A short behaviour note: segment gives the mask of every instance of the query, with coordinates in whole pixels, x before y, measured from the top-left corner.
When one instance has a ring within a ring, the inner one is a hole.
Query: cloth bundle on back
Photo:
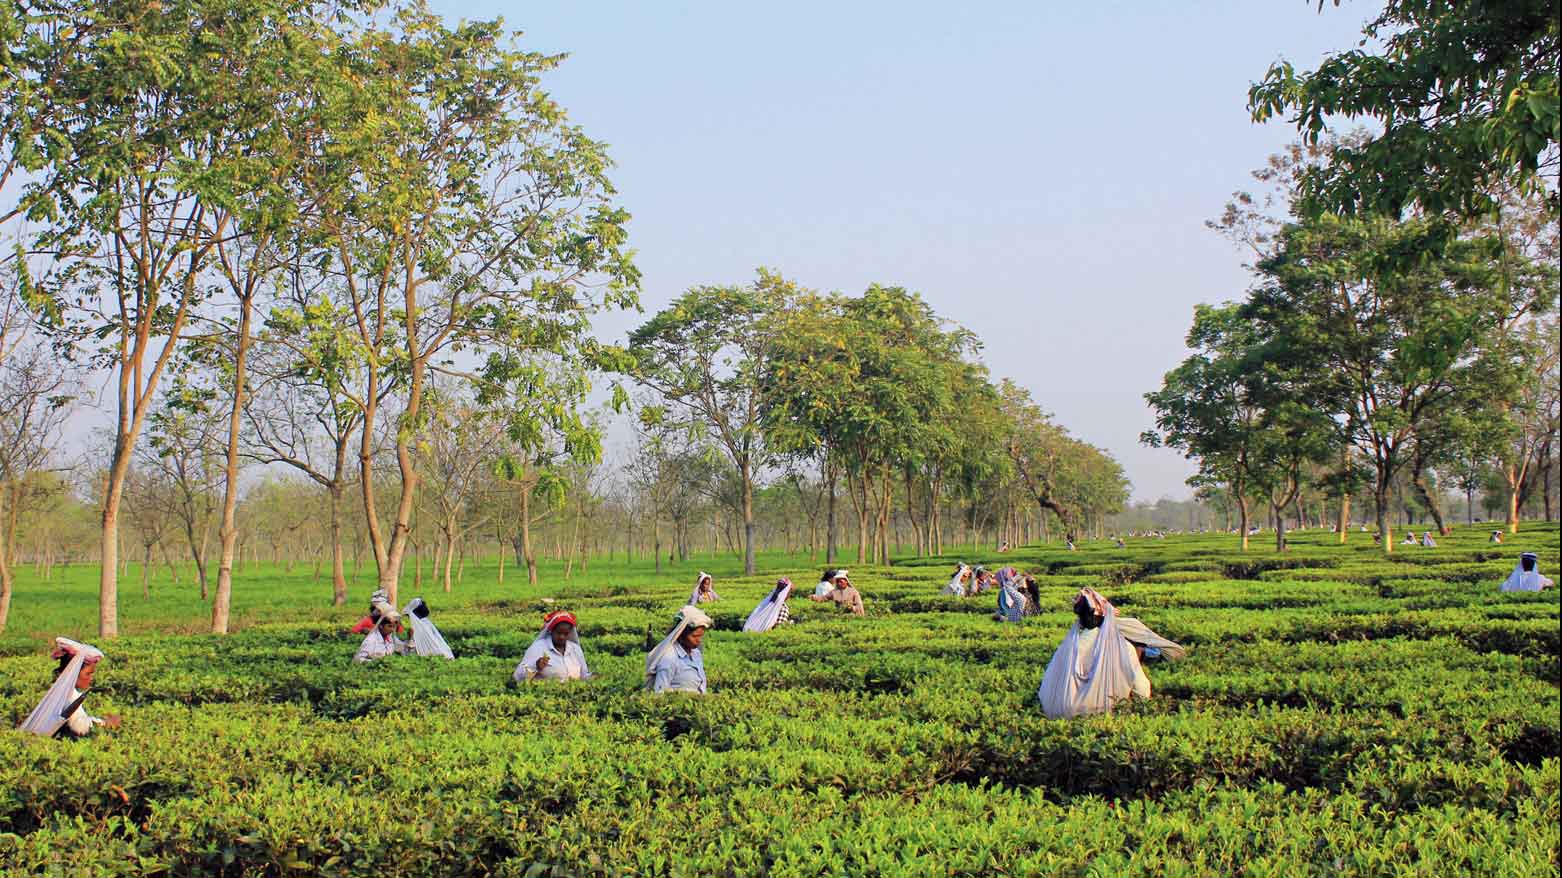
[[[789,579],[783,578],[778,580],[775,587],[750,614],[742,628],[743,632],[758,633],[769,631],[779,623],[790,622],[790,614],[787,601],[793,586]]]
[[[403,613],[409,620],[412,631],[411,645],[418,656],[437,656],[453,660],[453,653],[437,627],[431,620],[428,607],[421,597],[413,599],[404,609]]]
[[[943,594],[961,597],[966,595],[966,581],[971,575],[971,568],[964,563],[960,563],[950,581],[942,590]]]
[[[77,737],[89,734],[95,724],[104,724],[104,720],[89,715],[82,706],[86,691],[90,689],[97,664],[103,659],[103,653],[94,647],[63,637],[57,637],[50,657],[62,660],[63,665],[56,679],[37,706],[17,728],[21,731],[51,737],[65,727]]]
[[[1074,622],[1046,669],[1037,695],[1048,718],[1071,718],[1107,712],[1117,703],[1135,694],[1145,697],[1150,695],[1149,681],[1143,670],[1135,647],[1123,630],[1125,619],[1119,616],[1114,606],[1093,589],[1084,588],[1076,600],[1076,612],[1081,617]],[[1185,653],[1180,646],[1155,634],[1135,619],[1130,627],[1138,636],[1150,639],[1168,658],[1178,658]],[[1096,623],[1091,627],[1082,626],[1080,619],[1090,618]]]
[[[1022,590],[1022,581],[1016,569],[1012,567],[1005,567],[996,572],[999,588],[997,600],[999,618],[1006,623],[1020,623],[1023,618],[1027,598]]]
[[[1526,552],[1521,554],[1519,561],[1510,575],[1501,585],[1500,590],[1504,592],[1517,592],[1521,591],[1538,592],[1554,584],[1551,579],[1542,576],[1538,568],[1538,556],[1534,553]]]

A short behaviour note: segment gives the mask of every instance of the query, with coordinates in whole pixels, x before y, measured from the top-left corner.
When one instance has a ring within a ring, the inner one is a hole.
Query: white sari
[[[72,710],[70,706],[82,696],[75,687],[84,666],[90,663],[95,664],[103,658],[103,653],[95,648],[63,637],[57,637],[54,655],[58,657],[69,655],[70,659],[39,703],[17,728],[21,731],[51,737],[69,722],[73,733],[80,735],[86,734],[94,724],[102,721],[92,717],[79,704]]]
[[[772,591],[751,613],[745,622],[742,631],[750,633],[761,633],[771,630],[776,624],[792,589],[791,581],[783,578]]]
[[[1148,697],[1150,693],[1148,677],[1144,674],[1134,644],[1129,641],[1124,628],[1153,641],[1168,657],[1180,657],[1184,651],[1180,646],[1156,635],[1136,620],[1126,627],[1112,605],[1092,589],[1081,590],[1102,618],[1101,626],[1087,632],[1075,621],[1047,667],[1037,695],[1045,715],[1054,719],[1078,717],[1108,712],[1117,703],[1135,694]]]
[[[403,612],[409,620],[412,631],[411,647],[418,656],[436,656],[448,659],[454,659],[453,653],[440,632],[430,618],[428,608],[421,597],[412,599]]]

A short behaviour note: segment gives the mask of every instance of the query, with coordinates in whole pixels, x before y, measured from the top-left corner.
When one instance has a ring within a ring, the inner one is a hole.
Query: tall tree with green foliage
[[[1365,26],[1363,47],[1331,55],[1314,71],[1298,73],[1290,62],[1277,62],[1249,91],[1249,109],[1258,123],[1286,114],[1310,143],[1325,134],[1330,117],[1370,119],[1383,126],[1380,132],[1335,152],[1332,160],[1309,169],[1301,190],[1309,215],[1321,211],[1397,215],[1410,203],[1435,214],[1453,210],[1470,216],[1491,207],[1491,193],[1513,179],[1535,187],[1545,175],[1557,175],[1561,126],[1558,86],[1559,6],[1556,0],[1457,3],[1444,0],[1387,0],[1382,12]],[[1553,183],[1548,199],[1556,212],[1558,191]]]
[[[753,284],[693,287],[632,333],[630,343],[634,377],[661,397],[663,403],[651,416],[658,425],[679,428],[721,449],[737,480],[744,533],[744,565],[747,576],[755,573],[753,497],[756,477],[774,456],[763,429],[762,396],[770,348],[767,317],[802,292],[791,282],[763,268]]]
[[[1495,273],[1498,246],[1490,239],[1460,239],[1452,226],[1435,220],[1343,219],[1325,216],[1286,228],[1274,255],[1259,263],[1260,283],[1238,313],[1264,337],[1266,360],[1299,377],[1296,400],[1330,413],[1339,442],[1353,444],[1373,471],[1373,497],[1385,553],[1395,549],[1388,516],[1391,489],[1417,436],[1431,428],[1442,409],[1477,381],[1479,358],[1494,329],[1524,304],[1514,301]]]
[[[563,56],[520,50],[498,20],[448,25],[421,0],[405,0],[383,26],[369,23],[348,31],[332,57],[336,66],[313,83],[311,97],[324,124],[300,166],[298,184],[317,216],[310,238],[332,302],[339,302],[351,319],[338,322],[335,308],[302,308],[287,315],[292,338],[315,338],[337,332],[339,343],[297,348],[305,369],[328,370],[359,362],[363,376],[351,397],[362,413],[359,464],[366,526],[382,587],[395,597],[408,542],[418,476],[412,438],[428,421],[423,398],[431,373],[468,381],[482,394],[523,385],[545,375],[572,382],[589,370],[613,367],[614,352],[591,338],[589,318],[600,309],[633,306],[640,281],[626,244],[627,213],[615,205],[605,146],[587,137],[541,87],[541,77],[559,64]],[[387,399],[395,399],[393,443],[399,486],[385,535],[374,493],[374,426]],[[501,352],[483,362],[480,371],[463,368],[462,352],[476,349]],[[534,357],[551,360],[550,369],[532,372]],[[345,349],[353,356],[321,358],[319,352]]]

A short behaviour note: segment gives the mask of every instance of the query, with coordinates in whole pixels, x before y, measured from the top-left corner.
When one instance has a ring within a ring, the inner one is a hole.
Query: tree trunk
[[[347,585],[344,567],[344,555],[342,541],[341,505],[343,488],[339,481],[335,481],[328,490],[331,522],[331,541],[333,596],[333,606],[345,606],[347,599]]]
[[[837,551],[836,536],[837,525],[836,521],[837,499],[836,487],[838,474],[835,466],[827,457],[825,466],[826,474],[826,489],[828,493],[826,525],[826,564],[831,566],[835,563]]]
[[[4,632],[7,622],[12,598],[14,578],[11,563],[14,546],[16,496],[10,485],[0,485],[0,503],[4,503],[6,493],[11,494],[10,500],[0,511],[4,515],[5,533],[0,539],[0,633]]]
[[[1241,535],[1241,551],[1246,552],[1249,547],[1249,517],[1248,502],[1245,496],[1239,495],[1236,500],[1239,516],[1239,527]]]
[[[452,577],[453,559],[455,552],[455,535],[451,527],[448,526],[442,529],[444,539],[444,548],[443,589],[445,593],[452,593]]]
[[[150,570],[152,563],[152,555],[153,543],[146,543],[144,546],[144,557],[141,581],[144,599],[150,599],[150,594],[149,588]]]
[[[534,549],[531,541],[529,508],[530,504],[530,486],[523,486],[521,498],[520,532],[521,538],[521,549],[528,576],[528,584],[537,585],[537,566]]]
[[[234,367],[234,393],[230,410],[225,456],[225,487],[221,521],[219,529],[220,550],[216,589],[212,610],[211,631],[219,635],[228,633],[231,600],[233,563],[238,540],[238,533],[235,516],[238,492],[239,452],[240,427],[246,380],[246,371],[253,294],[242,294],[238,296],[240,310]]]
[[[1394,550],[1394,541],[1390,516],[1390,484],[1380,467],[1374,489],[1375,513],[1379,532],[1385,554],[1392,554]]]

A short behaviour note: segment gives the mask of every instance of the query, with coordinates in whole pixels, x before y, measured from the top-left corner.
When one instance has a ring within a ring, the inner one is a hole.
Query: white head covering
[[[776,586],[751,613],[742,628],[743,632],[760,633],[771,630],[776,624],[782,607],[788,599],[793,586],[789,579],[783,578],[778,580]]]
[[[959,563],[956,571],[949,582],[943,590],[943,593],[958,596],[964,596],[965,592],[965,584],[962,579],[971,573],[971,568],[963,563]]]
[[[67,721],[66,711],[75,699],[76,685],[83,667],[89,664],[95,664],[103,658],[103,653],[90,645],[82,644],[64,637],[57,637],[53,657],[70,656],[69,661],[36,707],[17,728],[21,731],[47,736],[53,736]]]
[[[714,590],[712,577],[704,571],[700,571],[698,575],[688,603],[694,605],[702,602],[700,585],[707,580],[712,580],[712,586],[709,597],[704,599],[710,601],[719,600],[719,596]]]
[[[1516,592],[1521,591],[1538,592],[1553,584],[1551,580],[1540,574],[1536,553],[1521,553],[1520,561],[1515,563],[1515,567],[1508,578],[1500,585],[1500,592]],[[1525,558],[1533,559],[1532,569],[1528,571],[1523,570],[1523,562]]]
[[[404,613],[409,619],[413,634],[412,644],[418,656],[437,656],[453,660],[453,653],[429,615],[427,606],[421,597],[413,599],[405,608]]]
[[[649,689],[654,681],[656,667],[665,656],[671,653],[677,641],[688,627],[705,628],[712,628],[712,621],[709,616],[693,605],[687,605],[679,610],[674,626],[663,640],[648,653],[645,664],[645,688]]]

